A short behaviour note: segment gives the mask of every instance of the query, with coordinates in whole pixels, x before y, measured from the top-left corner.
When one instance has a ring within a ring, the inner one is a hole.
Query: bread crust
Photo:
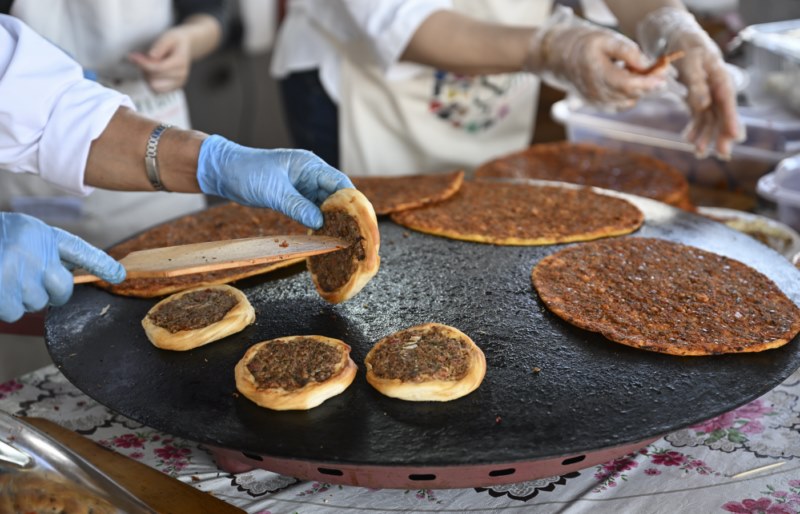
[[[324,216],[326,213],[343,212],[357,222],[359,237],[351,243],[363,245],[364,256],[361,260],[355,259],[355,268],[345,282],[340,286],[330,290],[323,287],[320,275],[329,272],[329,266],[331,255],[321,255],[307,258],[307,265],[313,281],[318,292],[323,299],[334,304],[343,302],[356,295],[372,278],[378,271],[380,263],[379,251],[380,245],[380,235],[375,212],[371,204],[363,194],[354,189],[341,189],[332,195],[322,204],[321,209]],[[337,234],[331,233],[324,228],[310,233],[314,234],[337,236]]]
[[[351,347],[342,341],[337,339],[316,335],[306,336],[288,336],[260,342],[250,347],[235,367],[235,379],[237,390],[246,397],[258,405],[274,410],[306,410],[318,406],[326,400],[343,392],[354,380],[357,370],[357,366],[350,356]],[[289,390],[281,387],[259,388],[257,381],[247,366],[263,347],[270,344],[283,344],[305,339],[311,339],[319,343],[330,345],[340,350],[340,359],[335,366],[336,371],[324,381],[312,381],[297,389]]]
[[[378,341],[365,358],[366,374],[367,381],[379,392],[390,397],[410,401],[450,401],[464,396],[477,389],[484,379],[486,371],[486,360],[482,351],[470,337],[454,327],[437,323],[427,323],[399,331]],[[449,337],[462,341],[466,346],[468,353],[468,365],[466,374],[457,380],[444,380],[425,377],[418,381],[405,380],[398,378],[386,378],[377,376],[373,368],[373,361],[379,350],[393,338],[409,339],[409,343],[413,346],[412,337],[421,334],[429,333],[433,330],[438,330],[445,333]]]
[[[162,300],[150,309],[142,321],[142,325],[148,338],[154,346],[162,349],[178,351],[186,351],[218,340],[238,332],[255,321],[255,312],[247,297],[239,290],[227,284],[196,287],[172,295]],[[153,322],[150,316],[162,306],[193,292],[207,289],[222,291],[234,296],[237,301],[236,305],[227,312],[223,318],[216,322],[198,329],[184,330],[173,333]]]

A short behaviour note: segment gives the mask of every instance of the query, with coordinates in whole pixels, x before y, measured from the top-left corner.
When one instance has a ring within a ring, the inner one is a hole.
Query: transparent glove
[[[0,320],[11,322],[18,320],[25,312],[39,311],[48,305],[63,305],[70,298],[73,288],[73,278],[67,266],[80,267],[112,283],[118,283],[125,279],[125,271],[122,265],[103,252],[74,235],[46,224],[30,216],[17,213],[0,213],[0,302]]]
[[[641,96],[666,85],[665,71],[644,75],[631,72],[625,66],[641,69],[647,67],[646,58],[636,43],[620,34],[575,17],[571,9],[559,5],[547,22],[533,34],[524,66],[526,70],[538,75],[549,85],[578,95],[590,103],[604,107],[621,109],[632,107]]]
[[[318,206],[330,195],[340,189],[354,187],[349,178],[309,151],[282,149],[271,150],[248,148],[232,142],[218,135],[208,137],[202,143],[199,156],[197,177],[202,191],[207,194],[217,195],[247,206],[271,208],[285,214],[310,228],[317,229],[323,225],[323,216]]]
[[[744,130],[739,122],[736,106],[736,92],[718,47],[688,11],[672,7],[664,7],[649,14],[637,26],[637,37],[643,49],[652,57],[683,50],[685,56],[673,62],[672,66],[678,71],[677,79],[686,89],[686,100],[693,118],[684,133],[686,138],[694,144],[699,157],[705,157],[712,148],[720,158],[729,158],[733,142],[744,140]]]

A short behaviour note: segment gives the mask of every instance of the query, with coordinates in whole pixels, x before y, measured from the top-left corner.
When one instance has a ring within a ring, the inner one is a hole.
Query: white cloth
[[[66,55],[17,19],[0,14],[0,168],[15,172],[38,173],[42,178],[76,194],[85,195],[93,190],[82,183],[91,142],[100,135],[119,106],[133,106],[126,96],[84,79],[81,67]]]
[[[138,112],[150,118],[183,128],[190,128],[188,105],[182,89],[160,94],[151,91],[139,69],[126,58],[131,51],[145,52],[160,35],[174,24],[175,18],[171,3],[160,0],[140,0],[133,4],[124,0],[51,0],[45,4],[37,0],[15,0],[10,12],[76,59],[83,67],[96,73],[98,82],[128,96]],[[154,224],[203,208],[206,204],[203,195],[156,192],[132,192],[97,190],[85,199],[65,196],[63,191],[30,175],[24,174],[0,175],[0,210],[12,210],[33,215],[52,225],[57,226],[76,234],[98,247],[107,247]]]
[[[293,0],[279,34],[272,65],[272,74],[279,79],[293,72],[318,68],[323,86],[339,107],[339,145],[341,170],[354,175],[390,175],[470,169],[491,158],[524,148],[532,137],[538,81],[534,76],[522,73],[469,77],[441,72],[428,67],[397,61],[420,24],[436,10],[453,9],[482,20],[520,26],[535,26],[546,19],[551,7],[550,0],[384,0],[378,3],[367,0]]]
[[[278,9],[277,0],[238,0],[240,18],[243,26],[242,45],[247,54],[261,54],[271,50],[276,36],[278,17]]]

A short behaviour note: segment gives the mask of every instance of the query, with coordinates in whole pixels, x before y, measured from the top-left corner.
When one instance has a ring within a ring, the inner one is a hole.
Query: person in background
[[[186,193],[203,193],[219,196],[248,206],[273,208],[314,229],[324,223],[318,205],[338,189],[353,186],[346,176],[306,150],[266,150],[243,147],[220,136],[185,129],[171,128],[134,112],[130,98],[83,77],[82,67],[15,17],[0,15],[0,167],[14,173],[30,173],[77,195],[88,195],[95,187],[122,191],[151,191],[155,189]],[[75,265],[116,284],[125,278],[124,268],[107,254],[78,237],[25,214],[1,212],[0,225],[0,321],[15,322],[24,313],[67,302],[74,286],[69,268]]]
[[[665,86],[666,71],[643,77],[628,68],[643,68],[662,53],[683,50],[686,56],[675,64],[678,80],[688,89],[687,100],[694,121],[687,133],[700,155],[712,150],[724,158],[729,155],[732,142],[741,136],[735,106],[735,94],[718,49],[678,0],[608,0],[609,7],[619,19],[622,30],[640,42],[580,19],[564,6],[551,13],[551,1],[520,0],[472,1],[448,0],[289,0],[287,14],[278,33],[271,71],[280,80],[288,124],[296,146],[310,149],[349,174],[401,174],[470,169],[489,159],[524,148],[531,141],[539,79],[607,109],[630,108],[639,98]]]
[[[157,121],[187,129],[191,127],[188,106],[182,89],[188,79],[192,62],[209,54],[220,45],[226,25],[227,0],[142,0],[135,2],[120,0],[13,0],[0,3],[0,9],[18,18],[73,57],[97,81],[130,97],[138,112]],[[103,190],[84,198],[69,195],[59,188],[26,174],[0,174],[0,209],[27,212],[75,233],[97,246],[106,247],[155,224],[206,207],[205,197],[200,194],[168,195],[160,191],[141,194]]]

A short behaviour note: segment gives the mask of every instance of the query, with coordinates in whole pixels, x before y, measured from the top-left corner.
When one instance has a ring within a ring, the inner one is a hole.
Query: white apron
[[[99,83],[130,96],[140,113],[153,119],[184,128],[190,128],[187,103],[182,90],[159,95],[150,90],[137,68],[126,57],[130,51],[146,51],[156,38],[175,23],[171,2],[166,0],[138,0],[134,2],[123,0],[15,0],[11,12],[75,58],[86,69],[97,73]],[[35,215],[48,223],[65,229],[100,247],[106,247],[152,225],[202,208],[206,205],[203,195],[154,192],[122,192],[97,189],[87,197],[68,196],[64,191],[43,181],[34,175],[0,172],[0,210],[13,210]]]
[[[339,144],[341,169],[350,175],[393,175],[449,171],[455,169],[472,169],[486,160],[524,148],[531,140],[534,123],[539,84],[538,79],[529,73],[517,73],[482,76],[462,76],[431,69],[424,71],[409,79],[388,81],[377,66],[365,66],[364,48],[347,48],[342,59],[339,111]],[[482,20],[521,26],[541,25],[552,9],[550,0],[454,0],[455,10]]]

